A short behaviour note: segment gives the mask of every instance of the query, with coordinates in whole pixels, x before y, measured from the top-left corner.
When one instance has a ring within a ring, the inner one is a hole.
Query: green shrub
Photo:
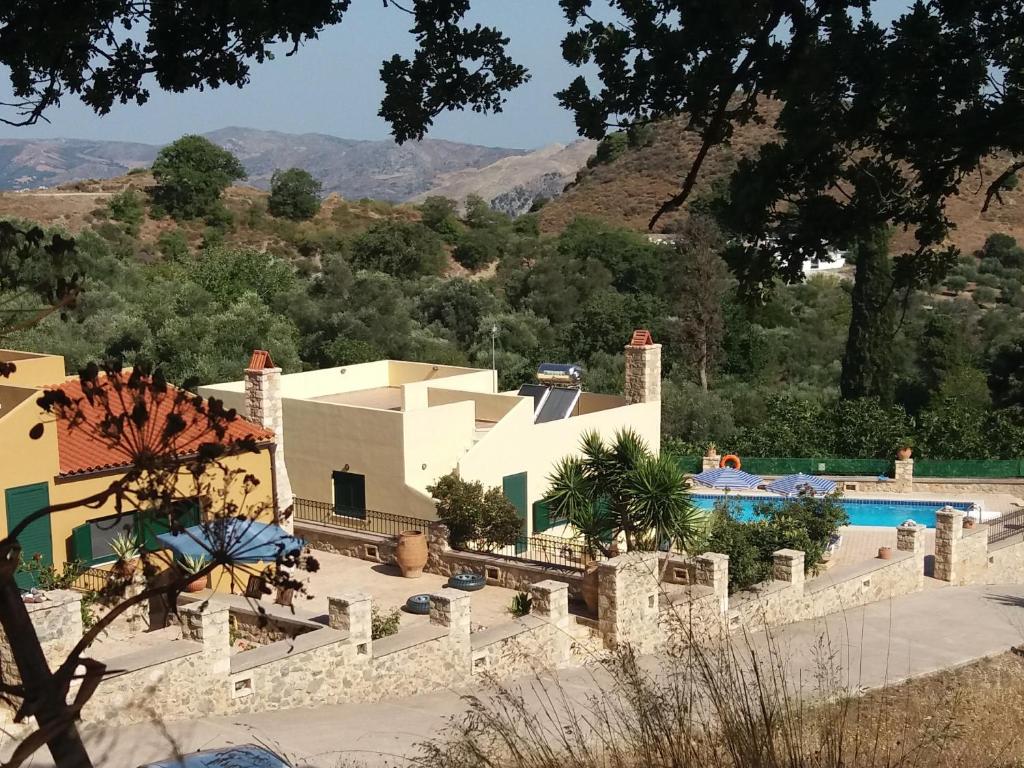
[[[399,631],[401,619],[401,615],[400,610],[396,608],[386,613],[381,613],[377,607],[373,607],[371,614],[371,640],[377,640],[395,634]]]
[[[811,571],[820,563],[831,538],[841,526],[848,524],[848,516],[836,497],[816,497],[807,495],[778,502],[766,502],[755,506],[755,518],[750,521],[739,521],[729,500],[720,501],[711,515],[706,547],[708,551],[718,552],[729,556],[729,591],[733,592],[748,588],[768,578],[772,570],[774,552],[780,549],[795,549],[805,552],[805,570]]]
[[[107,212],[110,218],[125,225],[125,231],[134,236],[138,234],[140,226],[144,219],[145,207],[142,195],[134,190],[128,189],[111,197],[107,203]]]
[[[491,488],[485,491],[481,483],[464,481],[453,473],[445,476],[427,490],[435,500],[438,519],[449,528],[451,546],[458,547],[473,544],[485,548],[500,548],[514,544],[522,533],[522,522],[515,507],[498,488]]]

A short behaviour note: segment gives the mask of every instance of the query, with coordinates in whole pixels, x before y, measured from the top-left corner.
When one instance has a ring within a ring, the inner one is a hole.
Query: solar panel
[[[518,391],[518,396],[529,396],[533,398],[534,404],[534,411],[535,415],[538,413],[550,388],[546,386],[538,384],[523,384]]]
[[[564,419],[570,415],[580,396],[581,390],[576,388],[552,388],[535,419],[535,423],[544,423]]]

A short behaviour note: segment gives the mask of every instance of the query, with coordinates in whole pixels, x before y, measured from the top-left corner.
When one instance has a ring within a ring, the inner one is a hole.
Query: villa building
[[[385,360],[271,377],[268,390],[258,378],[261,369],[250,364],[244,380],[201,387],[200,395],[219,398],[242,414],[269,411],[282,414],[276,428],[279,457],[283,455],[292,490],[297,498],[331,504],[336,514],[364,517],[367,510],[436,520],[434,505],[426,488],[453,470],[463,479],[501,488],[521,514],[524,536],[551,528],[543,503],[550,474],[559,458],[578,452],[582,435],[595,430],[609,440],[619,429],[633,429],[657,452],[660,438],[660,348],[646,331],[638,331],[626,349],[625,396],[588,393],[577,386],[561,387],[527,383],[518,391],[498,392],[495,370]]]
[[[0,361],[17,366],[12,375],[0,379],[0,536],[34,512],[54,504],[71,503],[98,493],[125,472],[130,461],[126,450],[112,443],[99,440],[84,430],[42,411],[36,401],[44,389],[61,388],[75,401],[83,398],[79,377],[66,378],[63,358],[59,356],[0,350]],[[154,536],[167,528],[139,530],[136,510],[125,510],[118,519],[113,498],[98,507],[80,505],[33,521],[20,537],[23,559],[39,556],[43,563],[61,567],[67,560],[79,560],[92,567],[113,561],[110,540],[132,526],[144,545],[156,547]],[[259,518],[273,519],[276,485],[274,432],[239,418],[228,425],[225,441],[252,437],[260,450],[224,458],[226,470],[241,469],[260,480],[258,487],[244,499],[249,509],[260,509]],[[183,470],[176,489],[186,507],[182,515],[183,522],[198,521],[205,513],[194,480]],[[229,489],[227,499],[241,501],[241,483]],[[19,585],[30,586],[26,574],[19,574]],[[154,419],[166,418],[166,410],[157,410]],[[41,424],[42,434],[30,433]],[[149,519],[158,528],[160,522]]]

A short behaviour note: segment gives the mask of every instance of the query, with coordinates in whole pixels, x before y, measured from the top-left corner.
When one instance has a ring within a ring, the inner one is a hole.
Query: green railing
[[[1024,459],[1010,460],[941,460],[915,459],[914,466],[914,477],[959,478],[1013,478],[1024,477]]]

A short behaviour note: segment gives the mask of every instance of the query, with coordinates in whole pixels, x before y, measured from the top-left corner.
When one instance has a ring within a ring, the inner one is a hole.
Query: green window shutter
[[[533,530],[535,534],[543,532],[551,528],[552,524],[550,520],[550,511],[548,506],[545,501],[541,500],[534,503],[533,508]]]
[[[91,563],[93,558],[92,550],[91,531],[91,526],[87,523],[73,529],[71,539],[71,558],[86,564]]]
[[[516,554],[523,554],[527,548],[528,525],[527,498],[527,473],[523,472],[503,477],[502,488],[503,493],[515,507],[521,522],[521,534],[516,546]]]
[[[39,510],[49,506],[48,485],[44,483],[5,489],[5,500],[7,512],[7,528],[8,532],[25,519]],[[38,554],[43,565],[53,565],[53,551],[51,535],[50,517],[46,515],[36,519],[27,525],[19,537],[23,562],[32,559]],[[15,582],[22,590],[36,586],[34,577],[19,569],[15,574]]]

